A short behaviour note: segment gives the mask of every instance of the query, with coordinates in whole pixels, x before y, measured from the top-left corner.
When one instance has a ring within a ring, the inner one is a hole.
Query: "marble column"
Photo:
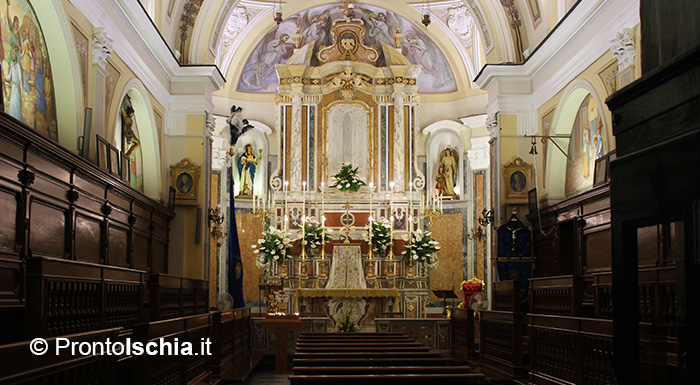
[[[288,151],[288,155],[290,156],[290,169],[288,172],[291,191],[300,191],[302,187],[302,140],[302,94],[300,90],[294,90],[292,93],[292,117],[291,138],[291,147]]]
[[[405,178],[404,172],[405,166],[405,145],[404,110],[404,84],[394,84],[394,91],[392,95],[394,104],[394,126],[393,149],[392,160],[393,158],[393,180],[395,183],[399,190],[405,190],[404,184]]]

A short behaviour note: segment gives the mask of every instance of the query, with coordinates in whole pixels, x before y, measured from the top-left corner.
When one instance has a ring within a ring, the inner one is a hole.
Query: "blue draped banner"
[[[228,244],[228,292],[233,298],[233,308],[238,308],[245,307],[245,303],[243,295],[243,272],[240,248],[238,237],[235,212],[234,191],[232,169],[229,173],[231,183],[229,183],[230,208],[229,219]]]

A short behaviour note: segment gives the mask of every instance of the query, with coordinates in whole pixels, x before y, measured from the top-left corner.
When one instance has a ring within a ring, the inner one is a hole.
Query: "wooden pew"
[[[301,359],[317,359],[322,360],[326,359],[339,358],[349,359],[356,358],[424,358],[437,357],[441,356],[439,352],[405,352],[401,351],[379,352],[364,352],[361,351],[357,352],[333,352],[299,353],[295,354],[295,357]]]
[[[225,312],[212,313],[212,376],[225,381],[241,381],[245,379],[258,361],[251,356],[250,337],[250,331],[251,315],[250,308],[240,308]]]
[[[294,367],[313,367],[328,366],[332,367],[345,366],[362,366],[366,367],[371,366],[411,366],[426,365],[430,366],[447,365],[455,365],[456,363],[452,358],[442,357],[418,358],[331,358],[322,359],[316,358],[293,358]]]
[[[130,328],[136,323],[144,321],[143,309],[144,305],[146,272],[138,270],[46,257],[27,258],[27,330],[26,339],[37,337],[57,336],[116,327]]]
[[[211,337],[210,314],[184,317],[135,325],[133,335],[134,341],[139,341],[145,344],[149,342],[158,342],[161,338],[174,345],[176,338],[181,346],[185,342],[190,342],[196,355],[187,356],[183,355],[140,355],[133,358],[134,364],[133,375],[131,383],[137,385],[141,384],[146,385],[166,383],[187,385],[209,380],[211,374],[210,369],[211,356],[204,354],[200,351],[201,341]]]
[[[335,385],[354,385],[358,384],[369,385],[402,384],[400,385],[419,385],[432,384],[451,385],[483,384],[488,383],[484,375],[475,373],[449,373],[447,374],[378,374],[356,375],[291,375],[289,378],[291,385],[327,384],[331,383]]]
[[[154,321],[207,313],[209,308],[208,301],[208,281],[197,280],[185,278],[164,274],[155,274],[150,277],[149,287],[150,295],[150,320]]]
[[[470,366],[359,366],[355,367],[341,366],[322,366],[318,367],[295,367],[293,371],[295,375],[327,374],[331,375],[354,374],[388,374],[392,373],[399,374],[421,374],[454,373],[470,373],[472,370]]]
[[[94,384],[117,385],[117,355],[72,355],[70,349],[62,349],[59,355],[56,354],[57,337],[46,339],[48,350],[44,355],[35,355],[31,353],[30,348],[31,341],[17,343],[0,346],[0,376],[0,384]],[[121,327],[103,330],[67,335],[61,338],[68,338],[70,342],[85,343],[105,343],[108,339],[113,342],[117,340]]]

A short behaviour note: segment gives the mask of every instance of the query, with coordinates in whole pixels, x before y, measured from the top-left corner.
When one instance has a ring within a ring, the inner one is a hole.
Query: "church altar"
[[[267,279],[281,284],[277,301],[290,313],[298,313],[303,317],[329,317],[334,323],[349,314],[354,322],[364,327],[372,326],[375,318],[390,317],[420,318],[425,316],[425,307],[430,301],[426,265],[403,258],[405,246],[413,233],[427,230],[434,218],[442,214],[442,191],[431,189],[416,155],[419,98],[417,79],[422,66],[410,63],[401,52],[399,34],[394,44],[364,45],[365,26],[363,21],[349,14],[333,23],[333,43],[327,46],[298,45],[288,62],[274,66],[280,80],[276,97],[276,115],[279,134],[279,157],[267,176],[268,194],[253,199],[253,213],[262,219],[264,225],[284,234],[281,238],[304,239],[306,225],[310,220],[332,230],[333,241],[320,245],[320,250],[302,249],[298,242],[291,247],[291,259],[286,253],[269,262]],[[371,238],[361,242],[370,224],[383,221],[391,222],[389,251],[380,255],[373,248]],[[357,177],[367,184],[352,192],[329,187],[338,184],[336,172],[347,163],[356,168]],[[453,199],[457,195],[446,195],[443,199]],[[256,200],[263,205],[256,210]],[[354,48],[348,52],[349,42]]]

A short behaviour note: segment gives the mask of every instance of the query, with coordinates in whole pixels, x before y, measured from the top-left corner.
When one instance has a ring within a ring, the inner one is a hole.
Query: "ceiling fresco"
[[[277,91],[278,78],[275,69],[275,64],[285,63],[294,52],[294,42],[292,36],[298,31],[303,35],[301,47],[315,40],[312,65],[319,65],[316,53],[322,46],[332,44],[331,28],[334,21],[344,17],[343,7],[339,4],[326,4],[302,12],[287,18],[267,33],[255,48],[246,62],[237,86],[238,91],[272,93]],[[379,7],[362,4],[355,4],[355,18],[363,20],[366,30],[364,41],[366,46],[375,46],[381,53],[381,41],[394,46],[394,33],[398,30],[403,34],[400,51],[413,64],[421,65],[422,69],[417,81],[419,93],[447,93],[457,91],[455,77],[444,55],[433,41],[423,31],[424,27],[416,25],[395,13]],[[386,65],[382,55],[376,64],[380,67]]]

